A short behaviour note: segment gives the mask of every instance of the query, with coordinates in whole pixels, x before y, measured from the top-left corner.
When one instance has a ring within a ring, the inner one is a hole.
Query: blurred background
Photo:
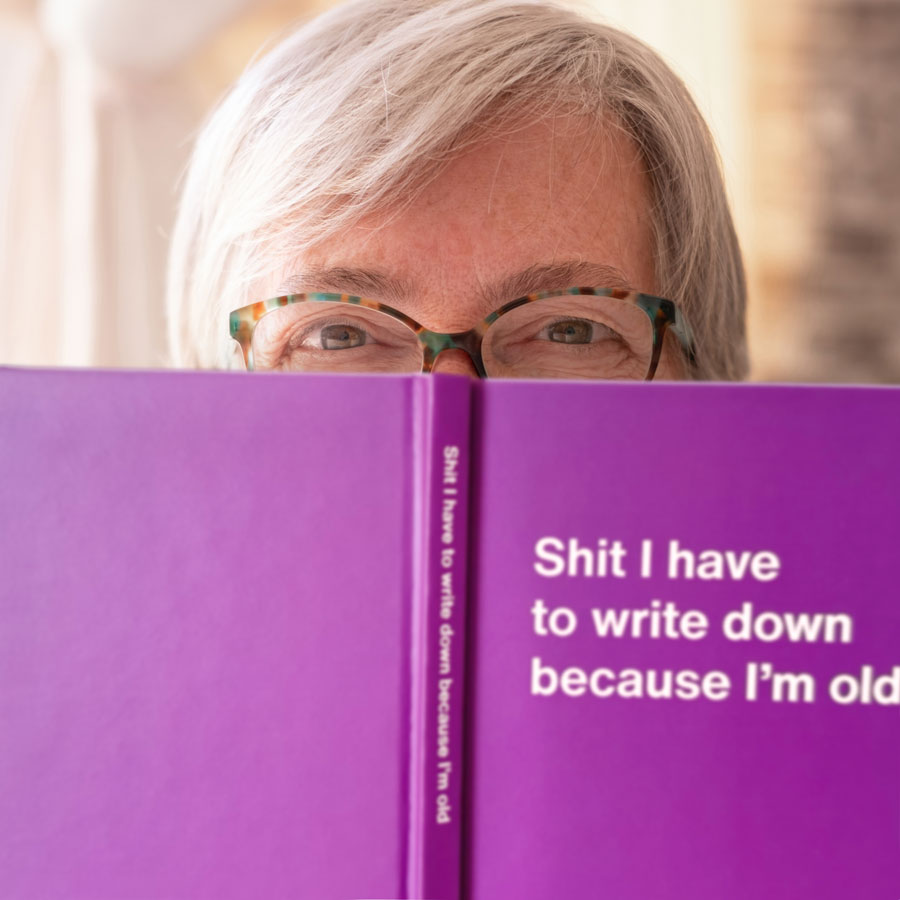
[[[196,130],[210,107],[266,40],[332,3],[320,0],[0,0],[0,364],[153,367],[166,365],[163,295],[167,242],[177,201],[177,186]],[[685,79],[710,123],[719,145],[750,278],[752,377],[756,380],[900,383],[900,0],[581,0],[578,8],[630,31],[654,46]]]

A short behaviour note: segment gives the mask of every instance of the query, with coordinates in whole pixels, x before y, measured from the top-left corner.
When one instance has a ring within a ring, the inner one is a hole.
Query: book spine
[[[469,489],[471,381],[468,377],[436,375],[417,379],[414,412],[419,431],[415,442],[418,449],[414,504],[413,600],[411,614],[410,688],[409,827],[407,862],[407,896],[419,900],[459,900],[460,890],[463,756],[465,637]]]

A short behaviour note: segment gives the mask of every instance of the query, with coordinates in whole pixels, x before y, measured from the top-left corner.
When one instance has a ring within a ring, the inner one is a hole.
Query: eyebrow
[[[367,297],[376,297],[394,301],[408,297],[412,292],[409,286],[401,280],[379,270],[341,266],[318,266],[313,265],[305,268],[299,273],[288,278],[279,288],[279,294],[288,294],[318,291],[354,294]]]
[[[544,264],[537,264],[503,279],[496,284],[487,287],[482,291],[495,307],[528,294],[543,291],[549,291],[577,286],[598,286],[621,289],[630,291],[635,289],[623,273],[616,267],[606,264],[576,260],[569,260],[556,263]]]
[[[478,292],[484,298],[490,309],[497,308],[505,303],[531,293],[561,289],[576,286],[600,286],[631,291],[635,289],[621,270],[612,265],[581,260],[565,260],[559,262],[533,265],[490,284],[481,286]],[[300,293],[315,290],[354,294],[386,300],[393,304],[408,301],[415,293],[409,283],[386,272],[375,269],[340,266],[311,266],[283,281],[278,294]]]

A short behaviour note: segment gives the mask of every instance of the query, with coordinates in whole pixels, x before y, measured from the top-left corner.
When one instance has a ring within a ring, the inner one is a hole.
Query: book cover
[[[468,381],[446,377],[335,377],[7,370],[0,377],[0,897],[522,898],[896,900],[900,881],[900,615],[893,572],[900,529],[900,392],[892,389]]]
[[[683,384],[529,384],[508,382],[486,385],[478,392],[473,520],[471,614],[467,860],[469,897],[653,900],[891,900],[900,894],[900,606],[896,570],[900,540],[900,393],[897,389]]]

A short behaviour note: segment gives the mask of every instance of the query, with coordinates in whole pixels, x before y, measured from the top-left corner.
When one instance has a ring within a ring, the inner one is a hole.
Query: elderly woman
[[[169,293],[170,336],[176,365],[199,367],[233,366],[268,371],[445,371],[504,377],[738,379],[746,374],[744,271],[710,134],[683,85],[652,50],[628,35],[555,6],[518,0],[353,0],[307,24],[251,67],[218,109],[198,139],[173,240]]]

